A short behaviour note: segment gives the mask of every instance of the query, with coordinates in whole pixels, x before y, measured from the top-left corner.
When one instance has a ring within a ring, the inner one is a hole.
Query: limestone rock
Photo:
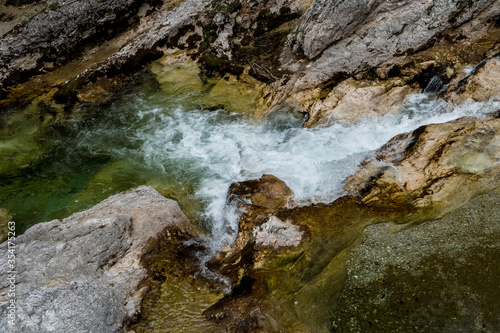
[[[284,222],[274,215],[290,207],[293,193],[286,184],[275,176],[265,174],[259,179],[246,181],[232,184],[228,194],[228,204],[236,208],[241,214],[238,219],[239,223],[238,234],[234,243],[231,247],[223,250],[217,257],[212,260],[213,268],[226,275],[235,283],[242,277],[238,275],[239,265],[233,264],[238,261],[244,251],[253,252],[254,243],[258,243],[261,248],[271,247],[282,248],[298,246],[303,240],[303,230],[289,221]],[[247,265],[247,261],[241,261],[240,265]],[[284,239],[290,237],[292,239]]]
[[[453,86],[449,89],[446,97],[454,103],[458,105],[470,99],[477,101],[484,102],[492,98],[498,98],[500,95],[500,59],[496,57],[489,60],[469,77],[458,83],[462,86],[457,87]]]
[[[96,1],[49,1],[35,16],[9,30],[0,40],[0,107],[8,107],[32,99],[46,93],[50,102],[73,105],[77,100],[84,102],[105,102],[113,92],[129,81],[121,75],[128,75],[147,59],[158,58],[162,55],[163,46],[171,41],[177,43],[179,30],[192,25],[195,15],[203,10],[208,3],[200,0],[170,1],[163,4],[155,1],[152,7],[149,1],[139,0],[116,0]],[[106,43],[101,43],[97,37],[107,35]]]
[[[423,126],[411,133],[407,133],[396,136],[376,152],[374,157],[366,159],[362,164],[362,169],[346,180],[346,188],[349,193],[360,195],[363,201],[372,205],[383,205],[392,203],[407,204],[420,208],[431,207],[437,215],[463,204],[482,191],[487,191],[500,170],[500,119],[473,119],[465,117],[448,123]]]
[[[269,247],[275,249],[287,247],[296,247],[300,245],[304,232],[297,226],[288,221],[284,222],[275,216],[271,216],[268,221],[259,226],[254,228],[253,233],[257,247],[261,247],[265,248]]]
[[[247,199],[253,205],[274,209],[279,209],[288,207],[293,196],[293,193],[285,183],[273,175],[264,174],[260,179],[247,181],[231,185],[229,192],[231,200],[234,200],[234,197],[239,197]]]
[[[142,1],[128,0],[108,0],[102,1],[92,0],[90,1],[49,1],[46,11],[42,11],[26,22],[22,28],[14,29],[7,33],[0,41],[0,87],[6,87],[11,79],[16,79],[15,76],[26,75],[48,67],[50,63],[60,64],[64,61],[96,35],[110,32],[116,30],[134,14]]]
[[[404,102],[409,94],[420,92],[420,88],[405,84],[399,80],[388,80],[380,82],[359,81],[349,78],[333,88],[329,93],[324,100],[316,100],[309,110],[309,118],[304,126],[311,127],[322,124],[327,124],[333,122],[352,123],[364,119],[368,119],[397,112]]]
[[[339,73],[354,73],[366,64],[373,67],[377,66],[393,57],[411,50],[417,50],[423,47],[435,36],[452,26],[451,15],[455,14],[458,24],[478,15],[490,7],[499,10],[495,0],[474,1],[470,6],[462,7],[459,3],[451,0],[427,1],[368,1],[364,0],[332,3],[325,1],[318,0],[313,3],[304,16],[302,24],[296,29],[297,33],[292,45],[297,48],[302,47],[305,56],[310,59],[319,58],[307,69],[307,74],[296,83],[296,88],[301,89],[313,86],[326,81]]]
[[[15,326],[10,326],[7,322],[9,295],[7,256],[0,258],[0,309],[1,319],[0,332],[45,332],[49,331],[66,332],[122,332],[124,328],[139,312],[141,302],[148,290],[139,286],[147,278],[146,270],[140,263],[143,256],[154,249],[160,238],[197,236],[196,231],[174,201],[164,198],[152,188],[143,186],[113,196],[90,209],[65,219],[38,224],[16,239],[16,294],[17,318]],[[6,253],[7,243],[3,243],[0,247]]]
[[[434,75],[443,76],[445,82],[459,74],[450,64],[461,66],[477,63],[498,51],[499,32],[494,22],[500,11],[497,2],[492,0],[464,2],[446,0],[432,1],[350,1],[332,2],[316,0],[310,6],[288,38],[280,58],[282,64],[291,74],[275,81],[267,87],[266,94],[270,112],[290,107],[305,113],[311,113],[312,118],[326,118],[331,115],[328,109],[340,104],[357,106],[366,111],[366,104],[377,105],[381,102],[380,94],[367,88],[357,92],[342,102],[344,94],[341,86],[326,100],[323,92],[333,86],[339,85],[345,80],[353,77],[357,80],[390,79],[401,79],[404,83],[397,86],[407,85],[414,89],[416,82],[423,90]],[[395,89],[396,95],[387,97],[399,99],[416,90]],[[467,36],[466,40],[459,36]],[[326,111],[327,115],[321,116]]]

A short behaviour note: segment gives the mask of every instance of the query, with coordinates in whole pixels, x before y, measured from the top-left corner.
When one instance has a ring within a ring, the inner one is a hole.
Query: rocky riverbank
[[[500,10],[496,0],[468,1],[443,0],[438,2],[419,1],[334,3],[287,1],[216,1],[186,0],[179,1],[39,2],[34,5],[24,5],[16,11],[13,6],[3,5],[2,37],[0,41],[1,59],[0,80],[2,96],[1,107],[6,108],[36,99],[54,112],[83,103],[101,103],[112,96],[113,91],[127,84],[129,75],[150,60],[180,49],[196,60],[204,75],[222,77],[229,73],[237,77],[246,72],[265,87],[260,92],[259,114],[290,107],[309,114],[308,127],[334,120],[354,121],[362,115],[376,115],[395,111],[408,94],[419,92],[427,87],[432,77],[437,76],[445,83],[463,79],[465,69],[499,53],[500,28],[497,22]]]
[[[11,332],[148,332],[183,331],[212,332],[371,332],[394,331],[494,332],[500,330],[498,298],[500,151],[500,121],[498,111],[477,119],[471,116],[441,124],[431,124],[393,138],[361,163],[358,171],[345,180],[343,194],[332,203],[297,202],[287,184],[271,174],[230,185],[226,205],[238,212],[238,230],[227,230],[236,240],[208,259],[210,240],[192,225],[174,200],[164,198],[151,187],[139,187],[113,196],[86,211],[68,217],[36,225],[17,238],[16,326],[7,325],[8,302],[7,255],[0,258],[0,331]],[[92,117],[92,108],[110,103],[123,88],[133,84],[137,72],[151,72],[160,91],[191,96],[188,103],[207,110],[222,109],[249,114],[259,120],[279,113],[304,113],[304,128],[351,123],[399,113],[411,94],[425,92],[448,102],[450,108],[476,101],[488,103],[500,97],[500,5],[498,0],[458,1],[323,1],[319,0],[221,1],[187,0],[17,1],[0,1],[0,114],[13,114],[0,130],[5,142],[0,151],[10,162],[0,166],[0,176],[28,166],[51,149],[38,136],[66,119]],[[5,226],[12,218],[7,210],[0,207],[0,240],[5,240]],[[121,169],[118,161],[95,177],[95,187],[102,186],[98,178]],[[20,139],[15,135],[29,137],[29,144],[18,149]],[[9,131],[21,122],[22,130],[13,135]],[[0,249],[5,254],[8,243],[1,244]]]

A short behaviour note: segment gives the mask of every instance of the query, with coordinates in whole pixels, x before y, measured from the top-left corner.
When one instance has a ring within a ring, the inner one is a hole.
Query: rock
[[[128,0],[108,0],[102,1],[93,0],[89,1],[49,1],[45,10],[35,15],[19,28],[11,30],[0,41],[0,88],[4,89],[21,76],[25,77],[37,73],[52,66],[64,63],[86,44],[93,41],[97,35],[116,33],[127,20],[134,16],[142,1]]]
[[[252,205],[273,209],[281,209],[286,208],[290,205],[293,195],[293,193],[285,183],[273,175],[264,174],[260,179],[247,181],[239,183],[232,184],[229,190],[229,194],[230,200],[242,200],[239,198],[249,200]]]
[[[172,44],[176,44],[181,36],[176,36],[184,27],[192,25],[194,16],[207,5],[201,0],[173,1],[162,6],[157,2],[152,6],[143,0],[108,0],[106,1],[93,1],[49,2],[31,19],[14,27],[0,39],[0,50],[5,49],[0,56],[0,107],[10,107],[45,94],[51,103],[73,106],[77,102],[90,102],[99,104],[107,101],[114,92],[129,82],[129,75],[147,61],[161,57],[163,50],[168,51],[163,46],[172,40]],[[106,41],[102,43],[98,36],[107,36]]]
[[[151,71],[155,74],[158,81],[161,85],[164,91],[170,94],[182,94],[199,95],[204,89],[202,80],[200,78],[200,69],[197,64],[186,55],[181,53],[182,54],[174,54],[162,57],[163,58],[151,64]]]
[[[228,277],[236,285],[242,277],[238,272],[240,266],[234,263],[239,262],[243,253],[249,253],[254,251],[254,246],[257,245],[261,248],[281,248],[296,247],[305,239],[303,230],[289,221],[284,222],[274,215],[290,207],[293,193],[287,185],[275,176],[265,174],[259,179],[231,184],[228,194],[228,205],[235,207],[241,214],[238,219],[239,223],[238,233],[234,244],[220,252],[217,257],[212,259],[211,268]],[[248,264],[245,260],[241,260],[243,266]]]
[[[295,39],[290,44],[292,48],[302,48],[305,56],[309,59],[319,58],[307,69],[307,73],[295,85],[295,90],[315,86],[329,80],[339,73],[353,74],[366,64],[375,67],[400,54],[410,53],[422,48],[435,36],[455,24],[462,23],[475,17],[489,8],[496,9],[490,15],[497,14],[499,10],[494,0],[487,0],[475,2],[469,6],[463,7],[455,1],[441,0],[430,3],[426,1],[402,1],[396,2],[359,0],[354,2],[332,3],[316,0],[305,14],[302,22],[296,29]],[[454,23],[450,22],[450,17],[454,14],[457,19]]]
[[[473,199],[465,205],[442,218],[401,230],[392,222],[370,226],[365,230],[363,243],[349,254],[347,265],[347,281],[341,293],[338,310],[334,313],[332,332],[350,331],[435,331],[439,330],[453,332],[477,331],[494,332],[500,330],[500,305],[495,301],[500,295],[497,280],[500,266],[499,261],[500,212],[497,208],[500,193],[498,189]]]
[[[115,92],[126,86],[130,82],[130,78],[123,74],[119,74],[111,78],[106,77],[102,77],[98,78],[96,82],[91,82],[85,85],[77,91],[77,97],[79,101],[86,103],[92,103],[95,105],[101,105],[109,101],[113,97]]]
[[[313,127],[322,124],[326,124],[334,122],[351,123],[364,119],[368,119],[389,114],[396,113],[404,103],[408,94],[421,92],[419,88],[414,86],[406,85],[400,80],[388,80],[380,82],[359,81],[349,78],[336,86],[329,92],[325,99],[315,101],[309,110],[309,120],[303,125],[307,127]]]
[[[10,332],[30,332],[63,331],[80,332],[84,331],[99,332],[122,332],[139,312],[142,300],[148,292],[148,285],[141,285],[147,278],[146,269],[140,264],[143,257],[155,249],[161,239],[174,246],[176,240],[190,238],[198,234],[174,201],[165,198],[149,187],[142,186],[113,196],[90,209],[67,218],[38,224],[16,239],[16,277],[15,293],[17,317],[14,327],[7,323],[9,285],[7,281],[8,267],[7,257],[0,258],[0,300],[1,328]],[[3,243],[0,247],[6,252],[8,243]]]
[[[289,35],[279,59],[289,74],[267,86],[266,93],[269,112],[291,107],[320,119],[330,116],[329,109],[339,104],[363,106],[367,104],[378,105],[381,99],[379,93],[363,89],[353,96],[332,91],[331,101],[324,103],[324,91],[336,86],[346,79],[366,80],[381,79],[399,79],[413,89],[397,90],[396,100],[404,99],[404,95],[415,92],[415,82],[423,90],[434,76],[441,76],[446,83],[457,74],[449,67],[469,65],[497,52],[500,35],[494,22],[500,11],[495,1],[479,1],[466,4],[448,0],[441,0],[437,2],[417,1],[402,1],[396,2],[376,1],[331,2],[317,0],[312,3],[295,28]],[[328,115],[320,116],[325,110]],[[466,40],[459,36],[467,36]]]
[[[384,331],[408,326],[408,321],[400,322],[414,308],[418,320],[429,320],[426,311],[433,302],[432,295],[442,291],[447,278],[455,275],[457,262],[470,273],[460,275],[459,290],[447,304],[458,305],[463,317],[471,321],[474,316],[463,315],[469,305],[460,305],[469,297],[465,292],[476,270],[486,279],[475,288],[475,294],[489,298],[483,287],[496,295],[498,287],[493,283],[496,270],[496,248],[489,245],[495,242],[498,226],[496,212],[481,221],[475,219],[476,209],[484,214],[495,207],[499,187],[500,123],[499,118],[477,119],[467,117],[447,123],[424,126],[414,132],[398,135],[363,163],[362,169],[346,181],[347,195],[331,203],[288,208],[281,206],[272,209],[254,205],[252,197],[255,181],[233,185],[239,196],[231,198],[244,207],[237,240],[231,249],[225,249],[210,265],[230,278],[234,286],[233,291],[206,311],[207,317],[230,327],[246,327],[250,330],[261,329],[271,322],[285,322],[290,313],[308,331],[323,332],[350,330],[368,331],[370,323],[362,320],[365,316],[374,319],[370,327],[382,327]],[[484,325],[494,329],[497,307],[486,299],[471,303],[473,314],[485,314]],[[457,324],[453,321],[459,310],[440,311],[439,322],[454,328]],[[416,223],[440,218],[447,214],[443,226]],[[415,304],[414,288],[419,288],[424,299]],[[367,226],[370,237],[363,246],[357,247],[363,240],[363,232]],[[457,217],[467,213],[466,224],[458,226]],[[492,193],[486,205],[476,196]],[[422,285],[420,274],[428,277],[429,285]],[[302,238],[297,244],[278,243]],[[459,208],[472,199],[472,208]],[[462,241],[469,233],[474,235],[472,240]],[[376,307],[380,313],[372,313],[371,307]],[[366,292],[371,302],[363,300]],[[409,305],[399,303],[402,297]],[[480,257],[484,250],[488,259]],[[404,272],[395,265],[403,265]],[[263,317],[256,314],[266,314],[271,317]]]
[[[161,49],[170,54],[168,46],[162,49],[161,45],[166,45],[176,44],[171,47],[176,48],[178,39],[182,36],[184,30],[191,30],[197,14],[203,12],[207,4],[204,0],[185,0],[180,2],[174,2],[174,7],[167,6],[163,7],[151,17],[146,17],[139,30],[133,31],[132,35],[124,46],[107,58],[82,72],[78,77],[64,84],[60,89],[60,93],[61,97],[66,97],[71,95],[73,89],[110,71],[114,72],[118,72],[122,71],[127,73],[131,68],[135,68],[144,63],[145,59],[158,58],[162,56]]]
[[[448,123],[423,126],[411,133],[400,134],[392,139],[375,153],[375,157],[366,159],[362,164],[362,169],[346,180],[346,190],[350,193],[362,197],[363,202],[379,206],[398,204],[430,209],[438,216],[469,201],[473,197],[483,191],[491,190],[491,185],[500,171],[500,135],[500,119],[474,119],[465,117]]]
[[[34,165],[44,154],[50,145],[39,139],[46,129],[46,123],[43,116],[42,110],[34,103],[25,108],[21,109],[16,113],[3,115],[1,118],[3,125],[0,131],[0,175],[5,176],[14,175],[21,169]]]
[[[266,248],[272,248],[276,249],[290,247],[298,247],[301,243],[304,232],[297,226],[288,221],[284,222],[275,216],[271,216],[268,221],[259,226],[254,228],[253,233],[257,247]]]
[[[219,107],[223,108],[232,112],[236,112],[253,114],[257,111],[262,95],[262,89],[264,84],[251,77],[246,72],[237,78],[236,76],[227,74],[222,78],[217,81],[215,85],[210,91],[202,100],[202,104],[206,107],[210,108]]]
[[[500,77],[500,59],[495,57],[489,60],[475,72],[468,77],[458,83],[459,86],[453,86],[449,88],[446,94],[447,99],[458,105],[470,99],[476,101],[485,102],[493,98],[497,98],[500,94],[499,75]]]

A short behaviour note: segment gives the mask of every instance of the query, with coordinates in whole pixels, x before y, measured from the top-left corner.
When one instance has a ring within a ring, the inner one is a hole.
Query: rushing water
[[[456,108],[427,94],[413,95],[399,113],[361,122],[351,125],[334,124],[328,127],[302,128],[302,119],[288,115],[280,115],[259,123],[253,121],[251,115],[232,113],[222,110],[211,111],[202,109],[190,95],[169,95],[147,82],[134,88],[107,107],[99,110],[92,116],[82,114],[36,135],[28,133],[25,137],[37,144],[43,143],[42,147],[34,147],[38,155],[28,166],[23,165],[15,172],[0,176],[0,207],[6,208],[24,228],[41,221],[68,216],[73,212],[87,208],[114,193],[141,184],[148,184],[178,200],[189,216],[214,235],[216,240],[223,241],[222,232],[229,226],[236,228],[236,220],[225,208],[226,195],[229,185],[236,181],[258,178],[267,173],[275,175],[286,182],[294,192],[296,201],[333,201],[341,192],[343,179],[353,173],[362,159],[397,134],[410,131],[424,124],[449,121],[466,115],[477,116],[500,109],[500,102],[469,103]],[[0,163],[11,163],[4,156]]]

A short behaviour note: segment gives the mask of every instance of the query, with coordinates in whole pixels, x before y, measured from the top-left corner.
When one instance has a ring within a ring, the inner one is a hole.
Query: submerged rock
[[[243,74],[238,77],[231,75],[227,75],[217,81],[210,91],[202,100],[202,105],[209,108],[219,107],[234,112],[239,112],[253,114],[257,111],[262,97],[262,89],[264,84],[253,78],[247,74]]]
[[[496,332],[500,330],[500,304],[496,301],[500,296],[498,284],[500,246],[498,240],[500,236],[500,213],[498,209],[499,189],[473,199],[469,203],[438,220],[433,220],[418,226],[398,231],[396,224],[388,223],[371,226],[365,230],[363,243],[352,251],[347,262],[347,280],[339,301],[339,310],[333,315],[332,332],[374,331],[378,332],[401,331],[450,332]]]
[[[179,240],[193,237],[198,234],[174,201],[164,198],[152,188],[142,186],[113,196],[90,209],[67,218],[39,224],[29,229],[16,239],[16,319],[14,327],[7,323],[9,285],[7,279],[8,266],[7,257],[0,258],[1,273],[0,298],[1,330],[5,332],[45,332],[49,331],[66,332],[121,332],[139,313],[142,300],[148,292],[146,281],[148,271],[140,264],[143,257],[158,247],[161,239],[174,249]],[[0,247],[6,253],[7,243],[3,243]]]
[[[201,94],[204,90],[203,83],[200,77],[200,69],[196,63],[184,54],[174,54],[162,57],[163,58],[151,64],[151,69],[164,91],[170,94],[183,94],[196,96]]]

